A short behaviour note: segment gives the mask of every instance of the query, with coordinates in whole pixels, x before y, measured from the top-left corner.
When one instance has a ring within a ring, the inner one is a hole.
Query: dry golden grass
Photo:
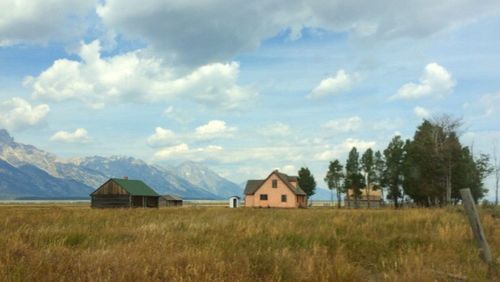
[[[9,281],[256,281],[450,281],[446,274],[465,276],[470,281],[483,281],[499,279],[488,275],[488,270],[479,257],[465,215],[457,209],[367,210],[339,210],[327,208],[315,208],[304,210],[201,208],[183,208],[96,210],[83,206],[14,206],[2,205],[0,209],[0,279]],[[487,238],[498,261],[500,252],[500,220],[483,211],[482,218]]]

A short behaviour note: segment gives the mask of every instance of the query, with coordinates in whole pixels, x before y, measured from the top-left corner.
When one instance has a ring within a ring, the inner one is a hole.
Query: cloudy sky
[[[30,143],[63,157],[98,155],[129,155],[154,163],[171,165],[187,159],[203,162],[222,175],[239,183],[249,178],[262,177],[275,167],[292,174],[302,166],[309,166],[318,179],[322,179],[330,160],[339,157],[343,162],[350,147],[383,149],[396,133],[408,139],[422,120],[444,112],[463,119],[465,123],[461,139],[466,144],[473,144],[476,152],[490,153],[494,142],[500,138],[500,4],[498,0],[414,1],[340,1],[273,0],[269,1],[207,0],[194,1],[132,0],[1,0],[0,5],[0,126],[9,130],[19,142]]]

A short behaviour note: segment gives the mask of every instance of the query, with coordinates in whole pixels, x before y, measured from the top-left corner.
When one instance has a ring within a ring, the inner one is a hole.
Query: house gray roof
[[[254,194],[264,181],[265,180],[248,180],[245,189],[244,194],[248,195],[249,194]]]
[[[244,193],[246,195],[251,195],[255,193],[261,186],[272,174],[276,174],[287,186],[289,189],[297,195],[306,195],[306,193],[299,187],[297,183],[297,187],[294,187],[290,182],[298,182],[298,177],[294,176],[289,176],[276,170],[275,169],[266,179],[262,180],[248,180],[247,183]]]

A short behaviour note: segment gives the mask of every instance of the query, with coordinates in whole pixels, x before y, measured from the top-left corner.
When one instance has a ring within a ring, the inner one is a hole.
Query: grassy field
[[[470,281],[500,280],[498,276],[488,276],[488,269],[479,258],[465,215],[458,209],[364,210],[340,210],[325,208],[290,210],[201,207],[119,210],[92,210],[86,206],[0,205],[0,279],[7,281],[166,281],[348,281],[450,281],[448,274],[465,277]],[[491,212],[482,210],[482,221],[496,261],[500,263],[500,219],[491,216]]]

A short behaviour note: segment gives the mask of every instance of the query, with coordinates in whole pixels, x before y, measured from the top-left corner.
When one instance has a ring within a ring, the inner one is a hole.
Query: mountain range
[[[224,199],[234,195],[242,196],[245,183],[238,185],[222,177],[204,165],[190,161],[185,161],[177,166],[167,167],[148,163],[136,158],[124,156],[114,156],[108,157],[96,156],[68,159],[60,159],[56,155],[38,148],[32,145],[18,143],[5,129],[0,129],[0,199],[61,199],[88,198],[89,194],[109,178],[121,178],[126,176],[132,179],[140,179],[153,188],[160,194],[172,194],[188,199]],[[318,187],[311,200],[330,200],[330,191]]]
[[[139,159],[123,156],[102,157],[96,156],[62,160],[55,155],[32,146],[15,142],[14,138],[4,129],[0,129],[0,199],[39,198],[87,198],[90,193],[110,178],[119,178],[127,176],[131,179],[140,179],[153,188],[160,194],[173,194],[188,199],[220,199],[235,195],[242,195],[243,189],[236,184],[220,176],[202,164],[187,161],[175,167],[168,168],[157,165],[147,163]]]

